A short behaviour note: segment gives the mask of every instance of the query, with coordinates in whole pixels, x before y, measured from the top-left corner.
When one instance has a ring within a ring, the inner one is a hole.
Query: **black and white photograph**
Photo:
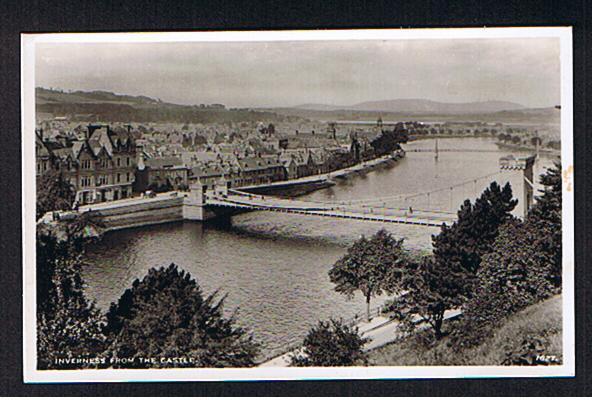
[[[22,34],[24,382],[220,381],[249,380],[507,377],[567,377],[575,374],[574,305],[573,127],[571,29],[566,27],[484,28],[39,34]]]

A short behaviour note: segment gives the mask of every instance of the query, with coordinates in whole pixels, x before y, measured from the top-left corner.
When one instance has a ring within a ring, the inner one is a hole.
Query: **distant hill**
[[[460,103],[452,103],[438,102],[425,99],[396,99],[388,100],[363,102],[349,106],[337,106],[321,104],[302,104],[293,108],[320,111],[333,111],[342,110],[361,111],[388,112],[414,114],[436,114],[440,115],[453,114],[458,115],[492,113],[503,111],[512,111],[525,109],[526,107],[517,103],[502,101],[491,101]]]
[[[137,122],[205,123],[254,122],[263,121],[286,122],[296,122],[303,121],[301,117],[277,113],[272,110],[226,109],[222,104],[200,105],[182,105],[165,102],[145,96],[134,96],[114,93],[106,91],[75,91],[67,92],[43,88],[36,88],[36,110],[38,119],[51,118],[58,116],[64,116],[73,121],[81,121],[92,122],[97,121],[122,122],[126,123]]]

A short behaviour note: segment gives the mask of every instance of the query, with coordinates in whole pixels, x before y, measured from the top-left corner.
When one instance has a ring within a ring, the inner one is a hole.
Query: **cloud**
[[[37,47],[36,80],[38,86],[78,90],[107,90],[119,93],[145,95],[183,104],[218,103],[239,107],[284,106],[316,102],[345,105],[365,101],[402,98],[426,98],[438,101],[457,102],[491,100],[513,101],[532,107],[540,107],[558,104],[560,96],[560,78],[559,43],[557,39],[477,39],[471,40],[443,39],[439,40],[354,41],[193,43],[41,44]]]

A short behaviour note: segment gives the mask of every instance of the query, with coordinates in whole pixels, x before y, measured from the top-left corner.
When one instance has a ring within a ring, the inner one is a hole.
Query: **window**
[[[130,166],[130,159],[128,156],[126,159],[127,166]]]
[[[126,173],[126,182],[129,182],[130,180],[130,173],[128,173],[130,172]]]
[[[117,183],[120,183],[121,179],[121,174],[119,173],[117,173]]]
[[[117,167],[120,167],[120,160],[121,162],[120,158],[117,158]]]
[[[86,187],[91,186],[91,182],[92,178],[90,177],[84,176],[82,177],[81,178],[81,185],[82,187]]]

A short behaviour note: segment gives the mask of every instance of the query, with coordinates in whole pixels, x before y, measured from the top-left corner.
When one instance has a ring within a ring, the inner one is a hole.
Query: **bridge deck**
[[[299,214],[327,217],[360,220],[401,224],[418,225],[439,227],[443,224],[449,225],[454,221],[455,215],[449,213],[434,211],[416,210],[412,212],[405,210],[388,208],[332,204],[318,203],[288,199],[282,199],[269,196],[234,194],[228,194],[227,196],[213,195],[208,196],[206,203],[212,206],[240,208],[241,209],[261,210],[286,213]]]

